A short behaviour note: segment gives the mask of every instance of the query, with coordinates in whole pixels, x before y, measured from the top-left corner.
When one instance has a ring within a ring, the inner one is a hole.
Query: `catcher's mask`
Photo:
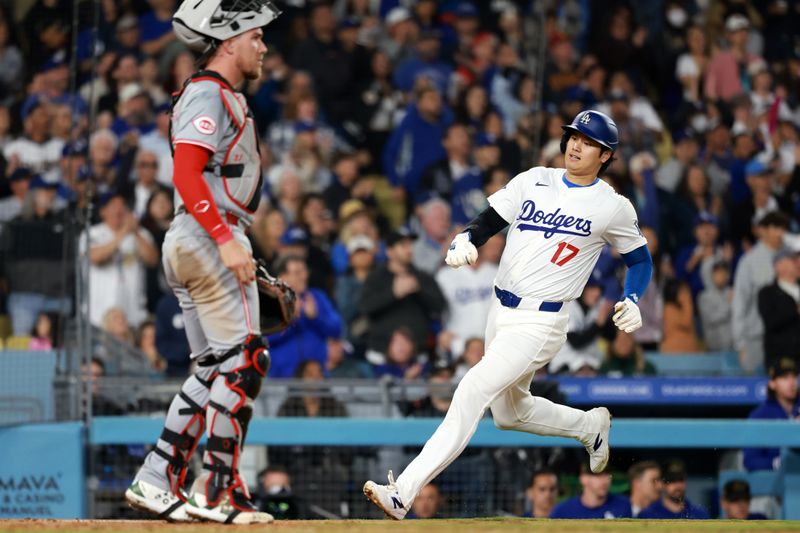
[[[266,26],[276,19],[282,12],[269,0],[183,0],[172,20],[173,29],[180,40],[193,51],[207,54],[222,42],[252,29]]]

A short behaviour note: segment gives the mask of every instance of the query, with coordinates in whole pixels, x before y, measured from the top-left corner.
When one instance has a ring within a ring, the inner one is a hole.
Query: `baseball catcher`
[[[169,407],[164,430],[125,495],[130,505],[172,521],[196,519],[222,523],[245,524],[272,522],[273,516],[256,510],[237,468],[254,404],[269,366],[269,355],[262,335],[259,287],[267,293],[266,299],[278,307],[263,315],[270,329],[283,327],[292,315],[293,293],[255,264],[245,230],[250,225],[259,202],[262,185],[256,127],[243,95],[237,89],[243,82],[260,78],[265,49],[262,29],[280,14],[269,0],[184,0],[173,17],[173,28],[180,39],[193,50],[201,54],[199,62],[205,68],[190,77],[173,99],[170,137],[173,150],[176,213],[163,244],[163,263],[168,281],[180,303],[192,357],[199,369],[187,379]],[[203,460],[203,471],[187,496],[183,491],[188,462],[204,430],[208,438]]]

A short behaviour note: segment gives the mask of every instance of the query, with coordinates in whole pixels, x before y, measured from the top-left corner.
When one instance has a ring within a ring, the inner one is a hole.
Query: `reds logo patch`
[[[217,126],[215,121],[211,117],[205,116],[200,116],[193,120],[192,123],[197,130],[202,134],[207,135],[212,135],[216,130]]]

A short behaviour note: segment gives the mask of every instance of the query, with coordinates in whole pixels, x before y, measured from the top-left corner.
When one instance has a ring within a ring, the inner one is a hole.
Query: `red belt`
[[[233,214],[229,212],[225,212],[225,217],[228,224],[233,225],[238,225],[240,218]]]

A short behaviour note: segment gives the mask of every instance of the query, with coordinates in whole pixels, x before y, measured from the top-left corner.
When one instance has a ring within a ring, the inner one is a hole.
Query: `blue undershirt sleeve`
[[[650,281],[653,270],[653,263],[652,258],[646,245],[644,245],[628,253],[622,255],[624,261],[628,269],[626,274],[623,299],[628,298],[638,304],[639,299],[644,293]]]

